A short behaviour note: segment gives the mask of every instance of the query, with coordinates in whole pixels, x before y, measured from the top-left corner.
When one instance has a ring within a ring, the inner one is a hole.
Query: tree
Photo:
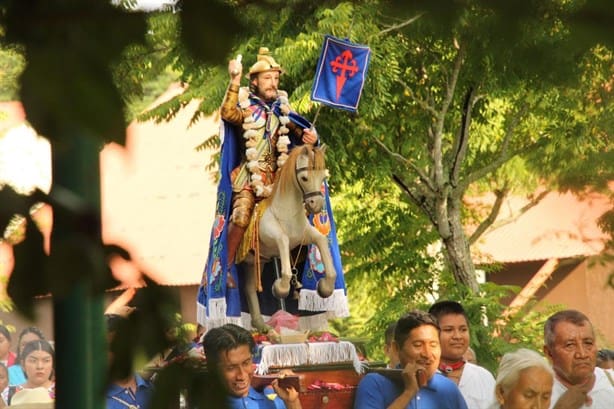
[[[118,11],[102,0],[83,8],[76,2],[56,1],[43,3],[22,0],[5,3],[1,23],[6,29],[5,41],[23,44],[26,60],[20,94],[35,128],[59,148],[84,139],[99,144],[112,140],[123,143],[124,103],[141,92],[141,81],[171,66],[189,86],[186,93],[141,116],[165,120],[195,97],[202,100],[196,119],[217,109],[227,85],[225,61],[230,55],[244,54],[244,65],[251,63],[260,45],[267,45],[288,70],[282,86],[291,92],[290,99],[299,111],[317,118],[320,134],[330,146],[331,188],[339,198],[338,226],[349,246],[344,245],[350,285],[375,290],[363,297],[365,306],[393,297],[390,305],[401,310],[428,301],[428,295],[454,292],[479,296],[469,245],[484,230],[498,209],[485,215],[474,236],[467,239],[464,228],[474,215],[462,203],[466,192],[495,191],[500,201],[508,193],[540,183],[581,189],[591,172],[590,185],[599,186],[612,175],[604,152],[610,152],[612,55],[609,27],[612,12],[605,1],[495,2],[476,0],[461,3],[447,1],[411,2],[366,0],[359,2],[270,1],[263,7],[252,1],[179,2],[177,14],[158,13],[148,16]],[[32,271],[54,272],[53,293],[72,290],[73,280],[88,271],[102,289],[108,274],[103,265],[106,252],[121,253],[121,249],[101,247],[95,226],[99,223],[91,209],[70,208],[60,194],[30,199],[52,201],[58,212],[58,234],[55,250],[66,249],[47,259],[36,249],[36,231],[27,231],[33,247],[22,247],[12,283],[19,307],[26,308],[32,295],[50,288],[32,287]],[[323,34],[331,34],[371,46],[374,55],[358,116],[319,107],[308,98]],[[3,191],[3,221],[30,203]],[[439,273],[438,259],[426,247],[437,239],[441,240],[450,275]],[[561,160],[574,164],[562,172]],[[85,256],[71,263],[74,251]],[[162,312],[151,314],[153,326]]]
[[[387,311],[401,311],[419,305],[431,296],[449,294],[460,283],[460,289],[479,296],[470,247],[491,224],[507,194],[532,194],[538,184],[548,188],[601,189],[613,178],[606,159],[611,158],[611,118],[612,43],[603,20],[590,21],[589,16],[610,14],[603,2],[517,2],[512,6],[499,2],[368,2],[315,5],[301,26],[291,22],[288,13],[280,13],[271,31],[240,42],[232,54],[243,53],[245,65],[260,44],[268,45],[289,72],[282,80],[283,88],[291,91],[291,100],[300,111],[318,119],[318,130],[330,147],[331,187],[333,191],[349,285],[358,315],[372,316],[372,305]],[[374,53],[358,116],[319,107],[308,99],[322,35],[331,34],[370,46]],[[197,71],[191,67],[184,71],[194,73],[192,92],[182,98],[202,97],[201,111],[208,114],[216,109],[228,82],[224,69]],[[464,205],[465,195],[495,192],[497,199],[491,210],[478,213]],[[426,250],[428,245],[439,238],[443,244],[444,263],[455,279],[451,280],[439,275],[438,262]],[[465,235],[469,224],[477,226],[471,235]],[[202,88],[201,72],[209,79]],[[159,109],[167,113],[175,102]]]

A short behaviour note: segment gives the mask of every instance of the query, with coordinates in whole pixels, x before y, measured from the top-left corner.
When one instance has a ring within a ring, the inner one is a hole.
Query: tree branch
[[[429,102],[417,97],[411,88],[406,82],[401,79],[396,79],[408,92],[413,101],[417,103],[422,109],[430,113],[437,118],[438,114],[433,105],[429,104]]]
[[[411,18],[408,20],[398,24],[392,26],[377,33],[377,35],[382,35],[392,31],[397,30],[406,26],[412,23],[424,15],[424,13],[421,13],[416,16]]]
[[[407,194],[412,202],[422,210],[429,219],[433,225],[437,227],[438,225],[437,220],[436,222],[434,211],[429,206],[428,200],[426,196],[420,196],[416,193],[412,191],[410,187],[398,176],[392,173],[392,178],[395,183]]]
[[[464,55],[464,49],[465,48],[461,47],[455,57],[453,69],[451,78],[447,81],[446,88],[446,94],[442,103],[441,110],[438,115],[437,126],[437,133],[441,134],[443,131],[445,117],[452,102],[461,68]]]
[[[459,190],[463,191],[472,183],[478,180],[493,171],[497,169],[510,159],[522,151],[526,150],[526,148],[513,154],[509,154],[508,150],[511,139],[521,119],[528,110],[528,106],[526,104],[513,119],[510,125],[507,129],[504,136],[498,156],[491,162],[487,165],[468,174],[464,181],[459,184]]]
[[[458,182],[458,177],[461,165],[464,160],[468,143],[469,135],[469,130],[473,105],[473,101],[475,98],[475,87],[470,87],[465,96],[462,115],[461,126],[454,142],[454,151],[453,164],[450,171],[450,182],[452,186],[456,187]]]
[[[540,193],[540,194],[533,198],[524,206],[512,217],[507,218],[499,221],[497,223],[493,223],[492,227],[489,231],[493,231],[497,229],[515,221],[523,214],[541,202],[544,198],[546,196],[550,193],[550,190],[547,190]]]
[[[410,168],[415,172],[416,172],[420,180],[427,186],[430,191],[434,192],[434,187],[431,181],[427,175],[416,165],[411,161],[399,154],[390,150],[386,145],[374,136],[373,135],[373,140],[379,145],[391,156],[399,162],[406,166]]]
[[[495,221],[499,213],[504,200],[507,196],[509,192],[509,189],[506,184],[503,189],[495,191],[496,199],[494,203],[488,216],[480,223],[475,231],[471,235],[468,239],[469,245],[472,245]]]
[[[447,81],[446,94],[442,103],[441,109],[438,113],[433,134],[433,148],[431,152],[431,155],[433,162],[435,185],[439,188],[443,187],[446,182],[444,179],[442,146],[443,131],[445,118],[452,101],[461,67],[464,53],[461,47],[455,58],[452,74],[451,78]]]

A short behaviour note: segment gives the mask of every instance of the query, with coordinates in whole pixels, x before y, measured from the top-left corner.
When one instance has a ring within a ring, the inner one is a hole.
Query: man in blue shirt
[[[302,409],[298,392],[294,387],[284,388],[280,387],[276,379],[271,384],[276,396],[270,398],[262,392],[255,390],[251,385],[252,378],[254,373],[254,365],[252,361],[252,355],[255,345],[252,335],[243,328],[233,324],[226,325],[208,330],[203,339],[204,350],[207,360],[207,366],[210,372],[219,374],[228,395],[227,401],[229,409]]]
[[[153,387],[151,383],[134,372],[130,372],[127,376],[114,376],[115,379],[108,385],[106,392],[106,409],[145,409],[149,407],[149,403],[153,392]],[[110,366],[116,358],[120,360],[119,365],[123,364],[126,357],[116,357],[111,346],[117,332],[122,330],[122,326],[129,325],[127,317],[116,314],[105,314],[107,329],[107,339],[110,345],[109,356],[108,356]]]
[[[361,381],[358,386],[354,407],[356,409],[467,409],[467,406],[456,384],[437,372],[441,351],[439,339],[439,329],[436,319],[430,314],[420,311],[412,311],[398,320],[395,329],[392,347],[397,353],[402,370],[401,379],[397,380],[379,373],[368,373]]]
[[[106,409],[117,409],[138,408],[143,409],[147,408],[151,396],[153,392],[151,383],[144,380],[139,374],[135,374],[122,381],[117,381],[108,386],[106,393]]]

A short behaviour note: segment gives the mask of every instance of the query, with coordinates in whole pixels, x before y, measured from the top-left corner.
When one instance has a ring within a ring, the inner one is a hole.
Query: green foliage
[[[25,62],[23,56],[18,47],[13,47],[2,45],[0,49],[0,101],[9,101],[16,100],[19,91],[17,79],[23,69]]]
[[[549,315],[555,311],[561,309],[561,306],[551,306],[542,311],[536,310],[534,301],[528,303],[519,310],[510,315],[505,314],[506,306],[501,300],[515,294],[521,289],[513,286],[503,286],[488,282],[480,285],[480,290],[476,295],[454,285],[448,285],[445,290],[441,291],[437,300],[455,300],[461,303],[466,311],[470,322],[471,340],[471,345],[475,352],[481,365],[495,373],[500,357],[505,353],[523,346],[541,352],[543,344],[543,324]]]

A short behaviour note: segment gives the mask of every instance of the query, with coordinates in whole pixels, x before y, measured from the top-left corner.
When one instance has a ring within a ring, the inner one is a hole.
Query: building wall
[[[556,287],[552,288],[544,299],[540,302],[540,306],[548,304],[563,304],[569,307],[584,312],[591,320],[598,335],[601,346],[607,346],[611,348],[614,346],[614,305],[614,289],[608,285],[609,276],[614,270],[614,265],[600,265],[595,258],[586,259],[577,265],[573,271],[565,276]]]
[[[181,302],[181,311],[183,322],[188,323],[197,323],[196,314],[196,305],[197,301],[198,285],[190,285],[188,286],[183,286],[179,287],[179,294]]]
[[[563,260],[543,287],[536,293],[536,297],[539,301],[536,308],[544,309],[548,306],[559,305],[567,308],[580,310],[590,318],[597,332],[600,347],[614,347],[614,339],[614,288],[608,286],[609,275],[614,271],[613,263],[602,265],[597,257],[585,259],[569,259]],[[546,260],[505,264],[501,270],[488,274],[488,281],[500,284],[524,286],[543,264]],[[509,303],[513,297],[502,301]]]
[[[5,312],[0,312],[0,321],[5,325],[15,327],[15,332],[12,333],[12,350],[16,352],[17,343],[19,334],[24,327],[35,326],[40,329],[48,340],[54,340],[53,327],[53,319],[52,298],[41,298],[36,300],[34,305],[35,313],[35,320],[29,320],[17,312],[13,311],[9,313]]]

